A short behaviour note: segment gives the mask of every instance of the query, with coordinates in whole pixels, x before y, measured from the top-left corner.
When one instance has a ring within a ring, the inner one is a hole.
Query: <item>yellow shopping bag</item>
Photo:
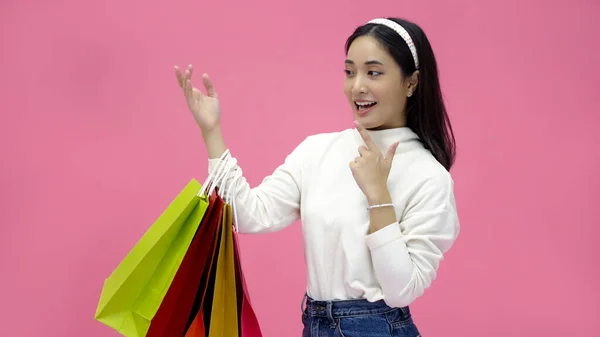
[[[138,337],[145,336],[148,330],[150,322],[156,313],[180,265],[202,219],[208,206],[208,198],[201,191],[201,184],[193,178],[170,204],[105,281],[95,315],[95,319],[114,329],[126,337]]]
[[[226,203],[223,209],[222,229],[219,248],[217,264],[213,299],[208,337],[238,337],[238,318],[236,278],[233,235],[232,228],[232,209],[230,205]]]

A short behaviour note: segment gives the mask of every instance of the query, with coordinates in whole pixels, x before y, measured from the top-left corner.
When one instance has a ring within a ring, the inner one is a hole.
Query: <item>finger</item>
[[[186,79],[184,83],[184,94],[186,98],[186,99],[191,100],[193,96],[191,80],[190,79]]]
[[[191,77],[192,73],[193,70],[191,65],[188,65],[188,66],[185,72],[184,81],[184,92],[186,96],[188,99],[192,97],[193,90],[193,86],[191,81]]]
[[[181,72],[177,66],[176,69],[176,73],[178,73],[178,80],[180,81],[180,85],[185,91],[185,86],[188,80],[191,79],[191,65],[188,65],[183,74],[182,76]]]
[[[372,139],[365,128],[357,121],[354,121],[355,125],[359,133],[367,146],[369,150],[377,152],[378,151],[378,147]]]
[[[362,156],[366,155],[369,151],[369,150],[366,146],[362,145],[358,148],[359,155],[360,154]]]
[[[395,155],[397,147],[398,147],[399,143],[400,142],[396,142],[390,146],[387,152],[385,159],[387,161],[391,161]]]
[[[183,88],[184,82],[184,77],[182,73],[181,72],[180,68],[177,66],[175,66],[175,71],[177,80],[180,87]]]
[[[188,71],[188,78],[191,80],[194,69],[192,65],[190,64],[189,64],[187,69]]]
[[[217,96],[217,94],[213,84],[208,74],[203,74],[202,80],[205,87],[207,91],[207,95],[210,97],[216,98]]]
[[[186,81],[189,80],[191,81],[191,77],[192,73],[191,65],[188,65],[188,66],[185,71],[185,79]]]

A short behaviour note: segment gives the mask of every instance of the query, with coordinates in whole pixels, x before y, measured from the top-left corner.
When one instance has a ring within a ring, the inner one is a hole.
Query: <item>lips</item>
[[[354,101],[358,114],[363,115],[367,114],[369,112],[376,106],[377,102],[373,101],[362,100],[358,101],[359,100],[355,101]]]

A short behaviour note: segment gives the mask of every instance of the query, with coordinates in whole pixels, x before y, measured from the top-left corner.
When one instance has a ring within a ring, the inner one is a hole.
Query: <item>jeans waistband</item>
[[[400,309],[404,315],[410,314],[409,307],[397,308],[393,308],[387,305],[384,300],[382,300],[371,302],[365,299],[344,300],[322,301],[315,300],[305,294],[303,300],[302,307],[302,311],[312,316],[319,316],[333,318],[382,314],[396,309]]]

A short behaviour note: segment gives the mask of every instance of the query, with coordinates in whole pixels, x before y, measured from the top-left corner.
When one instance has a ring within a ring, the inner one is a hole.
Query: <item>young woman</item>
[[[405,20],[391,18],[373,20],[355,30],[346,43],[344,90],[355,119],[355,128],[309,136],[290,153],[282,164],[257,187],[251,188],[224,142],[219,123],[221,113],[216,91],[206,73],[202,78],[207,95],[191,85],[192,67],[188,66],[183,75],[176,66],[176,74],[190,109],[201,131],[209,156],[209,172],[227,170],[226,182],[231,190],[240,233],[266,233],[280,230],[301,218],[307,268],[307,290],[302,304],[303,337],[338,336],[396,336],[417,337],[419,333],[408,306],[425,292],[435,278],[439,264],[458,236],[459,226],[453,191],[453,181],[449,172],[455,157],[454,137],[442,97],[434,54],[425,34],[416,24]]]

